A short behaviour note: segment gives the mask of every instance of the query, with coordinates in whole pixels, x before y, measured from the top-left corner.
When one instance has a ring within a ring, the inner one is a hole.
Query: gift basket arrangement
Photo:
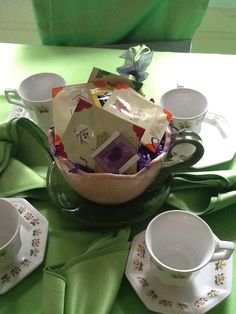
[[[77,197],[82,197],[85,201],[90,201],[96,206],[101,203],[106,207],[113,205],[121,208],[130,202],[134,201],[147,190],[152,191],[156,190],[156,197],[166,184],[166,180],[174,169],[187,162],[187,166],[195,163],[201,156],[193,156],[188,160],[179,160],[172,152],[172,147],[179,142],[186,142],[189,134],[172,134],[169,125],[172,119],[172,114],[153,101],[146,98],[142,92],[142,83],[148,76],[146,69],[152,60],[152,53],[148,47],[143,46],[133,47],[122,55],[125,60],[124,66],[117,68],[119,75],[111,73],[102,69],[93,68],[86,83],[61,87],[52,89],[53,99],[53,108],[54,126],[49,132],[49,146],[55,162],[49,171],[48,180],[49,192],[55,200],[60,195],[59,204],[66,209],[73,209],[82,203]],[[66,194],[64,186],[58,191],[58,172],[72,189],[70,194]],[[152,185],[158,175],[159,179],[157,186],[153,188]],[[53,188],[57,191],[52,192]]]

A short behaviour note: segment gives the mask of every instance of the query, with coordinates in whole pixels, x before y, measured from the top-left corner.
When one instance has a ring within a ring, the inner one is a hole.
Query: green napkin
[[[172,190],[188,189],[194,187],[211,187],[219,189],[232,189],[236,188],[236,169],[230,169],[232,170],[201,171],[193,172],[175,173],[172,182]]]
[[[170,206],[179,209],[190,211],[200,215],[207,214],[225,208],[230,205],[236,203],[236,169],[234,166],[232,169],[224,170],[216,170],[187,172],[174,174],[170,186],[170,193],[166,201],[166,206]]]
[[[67,263],[60,265],[55,265],[45,268],[44,273],[42,304],[42,313],[69,314],[83,314],[81,313],[98,314],[109,313],[116,299],[123,276],[127,260],[130,244],[128,241],[130,230],[127,228],[119,230],[117,233],[113,232],[103,235],[90,245],[85,252],[70,259]]]
[[[45,192],[47,170],[52,161],[52,160],[47,150],[47,137],[35,124],[28,119],[24,118],[20,118],[7,121],[0,124],[0,197],[23,197],[32,196],[42,198],[47,198],[47,194]],[[44,195],[38,190],[44,188]]]

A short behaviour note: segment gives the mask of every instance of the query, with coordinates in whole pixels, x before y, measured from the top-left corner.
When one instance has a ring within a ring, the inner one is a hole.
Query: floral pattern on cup
[[[176,278],[180,279],[184,279],[188,276],[186,276],[182,274],[171,274],[170,272],[170,276],[173,278],[174,278],[178,279]]]
[[[178,131],[183,130],[188,130],[192,129],[197,126],[202,122],[203,119],[204,121],[204,117],[199,117],[198,119],[194,119],[193,121],[186,120],[182,120],[175,123],[175,129],[178,129]]]
[[[31,265],[41,252],[41,237],[43,233],[42,222],[39,217],[26,206],[23,205],[19,202],[13,202],[13,204],[17,209],[23,220],[25,222],[31,227],[30,231],[31,240],[29,250],[26,258],[18,262],[18,263],[7,268],[7,270],[1,274],[0,281],[0,285],[8,284],[19,276],[22,271],[31,266]]]
[[[49,111],[49,110],[48,106],[42,105],[41,106],[37,106],[36,108],[39,113],[48,113]]]
[[[187,130],[191,128],[192,127],[192,123],[188,121],[183,121],[176,124],[178,125],[174,126],[178,128],[179,129],[183,129],[181,130],[186,129],[187,129]]]
[[[224,270],[227,266],[228,261],[222,260],[214,262],[214,271],[212,281],[216,288],[212,287],[205,294],[198,298],[192,300],[192,304],[189,304],[189,302],[174,302],[170,299],[164,299],[159,296],[158,289],[152,286],[151,282],[146,278],[144,273],[144,269],[146,265],[149,261],[147,257],[145,241],[141,241],[137,243],[134,251],[133,260],[133,267],[137,274],[136,274],[138,282],[144,291],[147,297],[153,302],[164,308],[172,308],[176,311],[181,312],[187,312],[192,308],[200,309],[204,307],[211,299],[220,297],[221,291],[216,287],[224,285],[226,277]]]

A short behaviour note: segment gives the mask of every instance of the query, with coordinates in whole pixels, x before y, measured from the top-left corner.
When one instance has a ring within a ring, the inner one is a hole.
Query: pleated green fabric
[[[48,167],[52,162],[52,160],[47,150],[47,137],[35,124],[28,119],[24,118],[14,119],[1,123],[0,125],[0,193],[1,197],[29,195],[29,191],[32,192],[36,189],[46,188],[46,178]]]
[[[194,33],[200,24],[208,6],[208,0],[145,0],[105,0],[101,1],[89,0],[69,0],[65,1],[57,0],[32,0],[35,15],[39,31],[43,44],[52,45],[81,46],[87,46],[120,43],[133,43],[192,39]]]

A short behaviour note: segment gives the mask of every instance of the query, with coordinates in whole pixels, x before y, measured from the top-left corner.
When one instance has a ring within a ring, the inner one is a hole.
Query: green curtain
[[[128,0],[105,0],[101,1],[89,0],[32,0],[35,15],[41,39],[43,44],[52,45],[85,46],[120,43],[133,43],[192,39],[193,35],[200,24],[207,8],[209,0]]]

